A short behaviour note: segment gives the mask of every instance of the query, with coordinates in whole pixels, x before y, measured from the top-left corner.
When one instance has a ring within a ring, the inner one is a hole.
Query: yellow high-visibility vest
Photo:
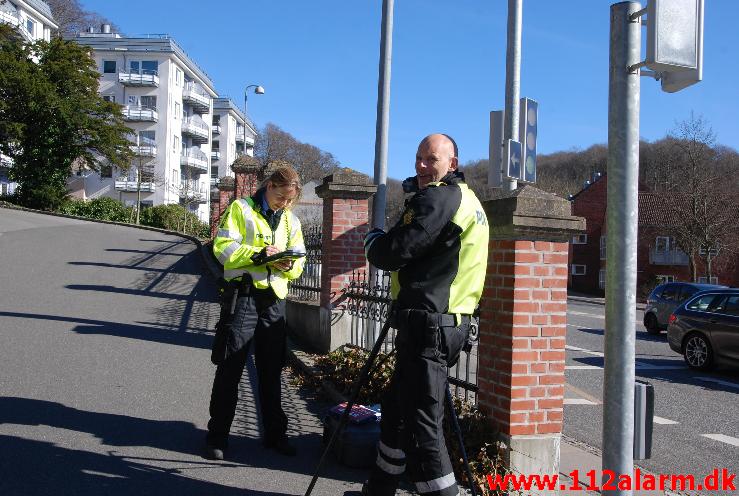
[[[284,272],[264,264],[256,266],[251,258],[268,245],[274,245],[281,250],[291,249],[305,251],[305,247],[299,219],[289,210],[285,209],[274,232],[252,198],[248,197],[234,201],[225,211],[220,223],[218,231],[213,243],[213,252],[224,267],[224,277],[227,281],[240,280],[244,274],[250,275],[254,286],[261,289],[272,288],[278,298],[284,299],[287,294],[288,282],[299,277],[303,270],[304,258],[295,260],[291,269]]]

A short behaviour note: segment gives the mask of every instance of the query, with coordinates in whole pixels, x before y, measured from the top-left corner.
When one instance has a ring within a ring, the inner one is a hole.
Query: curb
[[[567,298],[570,301],[582,302],[587,303],[600,305],[605,307],[605,298],[591,297],[576,296],[572,295],[568,295]],[[638,302],[636,304],[636,310],[644,310],[647,304]]]

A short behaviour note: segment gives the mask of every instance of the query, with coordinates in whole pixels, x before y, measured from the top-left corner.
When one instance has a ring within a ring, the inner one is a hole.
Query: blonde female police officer
[[[260,259],[290,249],[305,251],[300,222],[289,208],[298,197],[301,189],[299,176],[291,166],[281,166],[276,169],[253,196],[234,201],[223,214],[213,246],[214,254],[224,266],[224,277],[228,284],[223,300],[219,333],[225,340],[223,348],[214,347],[213,362],[218,364],[212,390],[205,457],[213,459],[223,459],[238,398],[238,385],[246,363],[249,341],[253,340],[262,421],[264,429],[263,445],[285,455],[295,455],[295,450],[286,437],[287,419],[281,405],[281,370],[285,363],[286,344],[285,303],[289,281],[296,279],[303,271],[303,259],[274,261],[266,264],[260,263]],[[234,306],[233,291],[238,291]]]
[[[455,363],[468,338],[473,314],[482,293],[487,262],[488,225],[482,206],[458,170],[457,146],[448,135],[434,134],[423,139],[418,148],[415,165],[417,193],[410,199],[400,220],[390,231],[371,230],[364,241],[368,260],[377,267],[392,272],[391,294],[394,301],[391,323],[398,331],[395,342],[397,353],[396,367],[382,405],[381,437],[378,444],[376,464],[362,491],[365,496],[390,496],[395,494],[398,474],[406,472],[415,484],[418,492],[425,496],[457,496],[458,489],[443,436],[442,424],[448,367]]]

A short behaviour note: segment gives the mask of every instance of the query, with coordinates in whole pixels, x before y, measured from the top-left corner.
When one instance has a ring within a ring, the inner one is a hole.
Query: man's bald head
[[[430,183],[439,181],[447,174],[457,169],[458,164],[456,144],[452,138],[444,134],[431,134],[423,139],[419,145],[416,157],[415,169],[416,168],[418,184],[420,189],[424,189]]]

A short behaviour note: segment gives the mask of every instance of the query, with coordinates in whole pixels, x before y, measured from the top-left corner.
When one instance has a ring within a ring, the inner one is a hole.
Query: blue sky
[[[271,121],[299,138],[334,154],[343,165],[373,175],[381,10],[382,0],[225,0],[221,1],[81,0],[84,7],[109,17],[126,34],[169,33],[212,78],[219,92],[243,105],[243,88],[249,84],[262,84],[267,94],[249,96],[249,114],[259,127]],[[459,144],[461,162],[488,157],[488,111],[502,109],[504,100],[507,1],[501,0],[395,0],[388,170],[391,177],[402,178],[412,174],[417,142],[426,134],[442,131],[455,137]],[[538,152],[543,153],[584,148],[607,139],[609,6],[615,2],[602,0],[524,0],[521,81],[521,94],[539,101]],[[735,27],[739,12],[737,0],[705,0],[704,81],[673,95],[661,92],[658,81],[642,77],[641,136],[650,141],[661,138],[692,112],[703,115],[711,124],[719,142],[739,150],[739,31]]]

